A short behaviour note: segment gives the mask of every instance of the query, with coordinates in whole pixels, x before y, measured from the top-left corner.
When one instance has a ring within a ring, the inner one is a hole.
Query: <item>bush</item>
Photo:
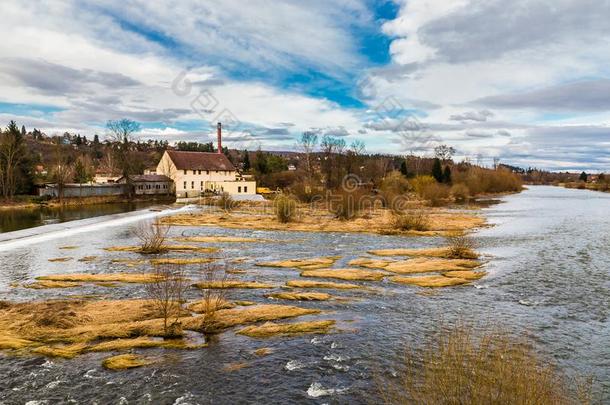
[[[393,202],[408,192],[412,188],[409,182],[399,171],[393,171],[384,178],[379,187],[383,198],[384,207],[394,208]]]
[[[373,202],[360,190],[347,191],[341,188],[330,195],[328,200],[329,210],[332,213],[340,220],[351,220],[356,218],[362,209],[366,208],[367,204]]]
[[[426,214],[421,211],[410,213],[405,213],[401,214],[395,213],[393,219],[392,224],[395,229],[402,231],[425,231],[429,229],[429,220]]]
[[[140,240],[140,248],[138,252],[146,254],[156,254],[166,252],[165,241],[170,228],[168,225],[163,224],[158,220],[154,221],[144,222],[140,223],[134,232],[136,237]]]
[[[217,207],[218,207],[226,211],[231,211],[238,206],[239,206],[239,202],[235,201],[232,197],[228,192],[224,192],[222,193],[221,193],[216,203]]]
[[[431,184],[435,184],[436,180],[431,176],[423,175],[425,176],[418,176],[410,181],[412,189],[414,189],[419,197],[424,198],[424,192],[427,187]]]
[[[494,333],[486,332],[479,336],[475,336],[473,327],[459,324],[454,327],[439,331],[425,341],[421,348],[407,348],[403,369],[399,373],[398,377],[388,381],[378,382],[379,391],[385,403],[394,404],[550,404],[590,403],[591,387],[579,384],[572,390],[568,389],[567,380],[554,365],[543,360],[525,339],[514,337],[502,332]]]
[[[519,175],[504,169],[491,170],[478,167],[467,167],[453,174],[453,183],[456,184],[460,183],[465,185],[469,190],[471,195],[475,195],[491,193],[516,192],[522,190],[522,181]]]
[[[422,196],[425,200],[429,201],[432,206],[437,206],[442,205],[443,202],[448,199],[450,194],[450,190],[447,185],[441,184],[435,182],[426,185],[422,192]]]
[[[476,259],[478,256],[474,251],[475,246],[473,240],[466,236],[462,235],[457,235],[448,237],[449,249],[447,257],[455,259]]]
[[[274,199],[274,209],[277,220],[281,223],[287,223],[295,221],[297,216],[297,203],[295,199],[289,196],[284,195],[280,195]]]
[[[451,194],[455,200],[455,201],[462,202],[466,201],[469,197],[470,195],[470,191],[466,185],[461,183],[459,184],[454,184],[451,188]]]

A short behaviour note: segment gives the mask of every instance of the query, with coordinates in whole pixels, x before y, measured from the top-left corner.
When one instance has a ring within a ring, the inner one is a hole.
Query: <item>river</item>
[[[97,403],[135,404],[334,403],[375,403],[375,376],[391,377],[406,343],[420,342],[443,322],[466,319],[481,327],[498,324],[517,334],[529,336],[538,351],[557,362],[568,374],[594,376],[606,402],[610,401],[610,325],[608,319],[610,304],[610,194],[534,185],[522,193],[501,198],[501,203],[482,210],[492,227],[480,229],[473,236],[480,252],[487,256],[489,275],[470,286],[435,290],[435,294],[421,295],[422,289],[382,282],[375,291],[342,291],[335,294],[358,299],[347,302],[305,302],[297,305],[327,310],[321,318],[337,319],[340,332],[327,335],[257,340],[227,332],[208,348],[192,351],[142,350],[159,360],[152,366],[121,372],[105,371],[99,363],[109,354],[92,353],[68,360],[0,354],[0,403]],[[98,294],[118,298],[144,296],[143,286],[134,285],[111,289],[93,286],[70,293],[64,291],[12,288],[10,284],[23,282],[44,274],[90,271],[120,271],[126,268],[109,260],[130,254],[100,250],[105,246],[134,244],[132,230],[139,218],[135,216],[108,226],[104,218],[88,232],[60,232],[42,241],[0,242],[0,300],[46,299],[66,294]],[[258,261],[329,255],[343,256],[335,267],[344,267],[349,260],[366,255],[367,249],[380,248],[442,246],[443,238],[386,236],[359,234],[275,232],[183,227],[171,230],[176,234],[237,235],[270,239],[269,243],[219,244],[227,257],[247,257],[240,267],[247,271],[247,279],[262,279],[280,284],[297,276],[295,270],[255,267]],[[49,257],[103,255],[102,260],[89,263],[77,262],[49,263]],[[260,291],[232,291],[230,297],[259,302],[269,302]],[[263,357],[253,356],[253,349],[272,347],[273,353]],[[244,362],[244,367],[230,372],[224,366]],[[60,250],[64,245],[75,245],[75,250]],[[2,251],[2,244],[14,243]]]

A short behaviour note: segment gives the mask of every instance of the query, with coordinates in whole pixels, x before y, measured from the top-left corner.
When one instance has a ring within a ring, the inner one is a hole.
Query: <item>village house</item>
[[[218,194],[226,192],[234,196],[256,195],[256,182],[243,178],[228,158],[222,153],[221,132],[221,124],[218,122],[218,152],[199,152],[167,150],[162,157],[156,169],[157,175],[165,175],[174,181],[175,194],[179,198],[199,197],[204,193],[211,193]]]
[[[143,175],[131,175],[130,179],[134,194],[137,195],[164,195],[173,194],[173,180],[164,175],[150,174],[145,174]],[[119,178],[116,183],[126,184],[127,183],[124,177]]]

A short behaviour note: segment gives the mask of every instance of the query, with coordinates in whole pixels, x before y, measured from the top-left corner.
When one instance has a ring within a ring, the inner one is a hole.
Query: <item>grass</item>
[[[145,366],[151,364],[151,362],[141,357],[134,354],[124,354],[110,357],[103,360],[102,365],[104,368],[112,370],[121,370],[135,368]]]
[[[394,213],[392,224],[393,228],[402,231],[429,231],[429,220],[427,215],[422,211],[417,212],[409,213]]]
[[[331,295],[326,293],[312,292],[281,292],[267,295],[267,297],[272,298],[286,300],[314,301],[323,301],[331,299]]]
[[[32,283],[24,284],[23,287],[31,289],[44,289],[65,288],[72,288],[81,286],[82,284],[78,282],[66,281],[41,280],[40,280]]]
[[[452,271],[444,273],[442,274],[446,277],[457,278],[459,278],[467,280],[477,280],[481,278],[487,274],[485,271],[477,271],[479,272],[468,270],[464,270],[462,271]]]
[[[449,244],[447,256],[445,256],[449,258],[460,259],[468,259],[473,257],[477,253],[474,253],[474,244],[473,240],[466,236],[462,235],[457,235],[455,236],[448,237]]]
[[[361,289],[365,288],[357,284],[343,283],[329,282],[323,281],[301,280],[290,280],[286,282],[286,286],[296,288],[308,288],[331,289],[343,290],[354,289]]]
[[[65,262],[73,260],[73,258],[71,257],[61,257],[57,258],[51,258],[47,260],[50,262]]]
[[[80,262],[90,262],[94,261],[99,257],[97,256],[85,256],[77,260]]]
[[[308,270],[301,272],[301,277],[331,278],[350,281],[379,281],[388,275],[382,272],[356,269],[321,269],[317,270]]]
[[[281,223],[289,223],[294,222],[297,218],[298,213],[297,209],[298,209],[297,201],[293,198],[284,195],[280,195],[274,199],[274,208],[276,219]]]
[[[416,258],[414,259],[392,262],[383,268],[384,270],[400,274],[424,273],[429,272],[440,272],[462,270],[475,268],[481,265],[479,261],[467,259],[452,259],[430,258]]]
[[[259,242],[268,241],[263,239],[243,237],[225,236],[191,236],[189,237],[185,237],[177,238],[174,240],[186,242],[205,243],[240,243],[255,242]]]
[[[432,288],[447,287],[460,285],[469,283],[467,279],[446,277],[438,275],[432,275],[430,276],[413,277],[395,276],[390,278],[391,281],[402,284],[416,285],[416,286]]]
[[[153,265],[181,265],[200,264],[204,264],[209,263],[215,260],[211,258],[159,258],[157,259],[151,259],[150,262]]]
[[[267,267],[290,268],[296,268],[306,270],[311,270],[315,269],[326,268],[333,265],[340,257],[338,256],[331,256],[329,257],[324,257],[304,259],[293,259],[280,261],[268,262],[262,262],[256,263],[256,266]]]
[[[186,252],[213,253],[218,251],[218,248],[210,247],[203,247],[191,245],[162,245],[163,251]],[[138,246],[112,246],[104,248],[104,250],[112,252],[125,252],[146,253],[150,253],[142,250],[142,248]]]
[[[261,289],[274,288],[275,286],[271,284],[252,281],[226,280],[220,281],[200,282],[193,284],[194,287],[202,289]]]
[[[335,320],[323,320],[321,321],[313,321],[283,324],[279,324],[268,322],[261,325],[249,326],[238,331],[237,333],[255,338],[266,338],[278,336],[290,336],[304,334],[323,334],[328,333],[335,324]]]
[[[37,277],[36,279],[43,282],[55,282],[59,283],[66,282],[72,283],[85,282],[83,283],[92,282],[111,282],[134,283],[150,283],[155,281],[155,275],[152,273],[103,273],[99,274],[77,273],[72,274],[66,274],[42,276]]]
[[[591,403],[590,387],[574,383],[575,379],[568,379],[551,363],[542,358],[524,338],[512,336],[502,331],[476,333],[473,327],[460,323],[449,328],[443,328],[426,338],[420,346],[407,348],[397,377],[377,382],[378,392],[386,404],[418,403],[423,404],[525,404],[558,405],[579,403],[584,404]]]
[[[382,249],[369,251],[368,253],[379,256],[400,256],[423,257],[451,258],[468,259],[477,259],[478,255],[472,248],[462,249],[457,254],[452,248],[452,246],[445,246],[447,247],[415,249]],[[463,237],[454,237],[458,239]]]

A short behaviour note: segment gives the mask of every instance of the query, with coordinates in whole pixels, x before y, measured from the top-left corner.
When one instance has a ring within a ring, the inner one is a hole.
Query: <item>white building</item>
[[[162,157],[156,169],[157,175],[164,175],[174,180],[175,193],[178,198],[197,197],[204,192],[211,192],[218,193],[227,192],[232,195],[256,195],[256,182],[242,179],[234,166],[224,154],[220,153],[180,151],[167,150]]]

